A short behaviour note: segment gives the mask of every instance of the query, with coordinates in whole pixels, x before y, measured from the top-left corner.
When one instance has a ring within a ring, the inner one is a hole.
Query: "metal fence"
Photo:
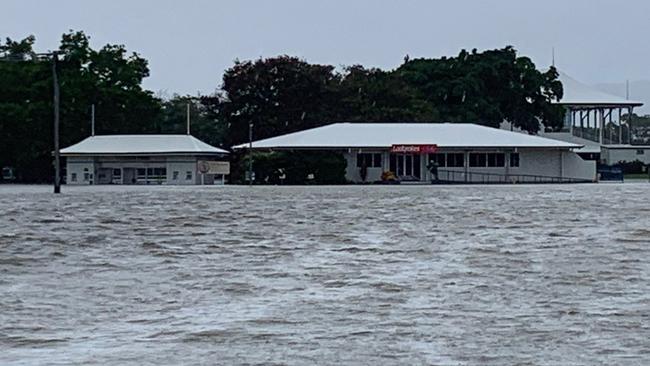
[[[528,184],[561,183],[590,183],[593,181],[585,179],[539,175],[521,174],[504,174],[476,172],[467,171],[469,172],[450,170],[438,170],[438,179],[433,179],[431,183],[438,184],[511,184],[524,183]]]

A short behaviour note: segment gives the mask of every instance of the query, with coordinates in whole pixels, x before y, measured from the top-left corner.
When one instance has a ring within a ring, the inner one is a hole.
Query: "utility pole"
[[[91,136],[95,136],[95,104],[92,104],[91,107]]]
[[[61,190],[60,175],[60,157],[59,134],[59,111],[60,95],[57,71],[58,54],[54,52],[52,54],[52,70],[53,76],[54,98],[54,163],[55,167],[54,188],[54,193],[59,194]]]
[[[253,167],[252,146],[253,130],[253,126],[254,126],[253,122],[250,122],[249,125],[249,164],[248,168],[249,172],[249,186],[252,186],[253,182]]]
[[[186,131],[187,135],[190,135],[190,103],[188,102],[186,106]]]
[[[553,46],[552,49],[552,66],[555,67],[555,50]]]

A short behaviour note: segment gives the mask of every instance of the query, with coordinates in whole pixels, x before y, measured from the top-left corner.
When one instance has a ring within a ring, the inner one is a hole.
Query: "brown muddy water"
[[[432,364],[451,365],[520,364],[543,365],[650,365],[650,183],[630,184],[444,187],[440,186],[396,187],[351,186],[333,187],[63,187],[64,194],[54,197],[50,187],[0,186],[0,365],[159,365],[198,364],[357,365]]]

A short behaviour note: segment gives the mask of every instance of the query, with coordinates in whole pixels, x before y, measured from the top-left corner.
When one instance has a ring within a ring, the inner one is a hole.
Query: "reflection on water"
[[[64,195],[53,197],[49,187],[0,186],[0,364],[335,364],[650,364],[650,184],[548,186],[392,187],[64,187]]]

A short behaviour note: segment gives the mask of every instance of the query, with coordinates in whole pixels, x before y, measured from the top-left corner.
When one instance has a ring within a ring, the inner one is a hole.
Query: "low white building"
[[[288,150],[298,152],[306,150],[328,150],[342,153],[347,162],[346,179],[352,182],[379,182],[391,172],[402,181],[414,181],[427,182],[435,180],[433,165],[437,166],[438,180],[445,182],[562,182],[594,181],[596,177],[596,162],[583,160],[574,150],[581,149],[583,145],[523,134],[472,124],[444,123],[337,123],[253,142],[253,150]],[[248,143],[232,147],[235,149],[248,149]]]
[[[162,184],[181,185],[214,184],[215,180],[223,182],[224,175],[229,174],[228,151],[214,147],[201,141],[190,135],[101,135],[89,137],[76,144],[61,150],[61,156],[66,157],[66,184]]]

